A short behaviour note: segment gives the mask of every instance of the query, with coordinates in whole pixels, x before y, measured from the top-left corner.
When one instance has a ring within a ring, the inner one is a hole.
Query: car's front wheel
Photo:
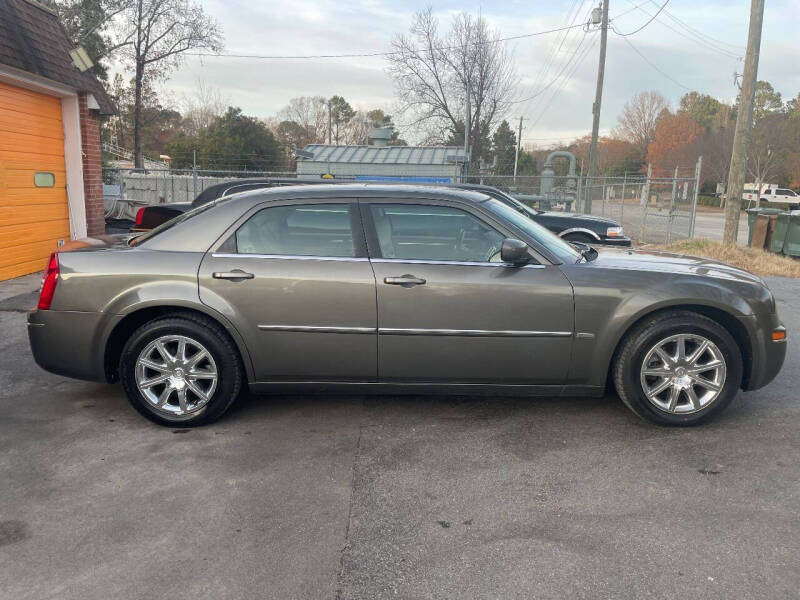
[[[730,333],[717,322],[701,314],[681,311],[671,311],[655,315],[636,326],[624,339],[612,367],[615,386],[621,398],[637,415],[662,425],[692,425],[706,420],[722,411],[734,398],[741,384],[743,367],[740,349]]]
[[[228,336],[218,324],[206,318],[190,314],[176,314],[150,321],[135,331],[123,348],[119,372],[124,389],[133,407],[146,417],[160,424],[181,427],[197,426],[214,421],[227,410],[239,394],[243,377],[237,350]]]

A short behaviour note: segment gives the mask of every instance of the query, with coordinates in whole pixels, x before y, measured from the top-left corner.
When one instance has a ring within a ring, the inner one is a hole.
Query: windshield
[[[140,244],[155,237],[161,233],[186,220],[191,218],[209,209],[217,204],[216,201],[205,204],[181,214],[158,226],[146,233],[135,237],[130,240],[128,244],[132,247]]]
[[[511,223],[545,247],[562,262],[569,264],[577,262],[582,256],[575,248],[548,230],[522,214],[507,204],[496,199],[492,198],[482,204],[491,212]]]

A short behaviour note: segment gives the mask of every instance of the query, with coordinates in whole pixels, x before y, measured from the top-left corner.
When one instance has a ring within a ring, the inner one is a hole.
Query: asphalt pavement
[[[24,309],[31,301],[31,294],[4,299],[0,314],[0,597],[17,599],[350,598],[538,598],[800,598],[800,407],[798,403],[800,347],[800,281],[769,278],[790,336],[788,362],[775,382],[761,390],[741,394],[714,423],[690,429],[660,428],[639,420],[612,394],[603,399],[315,396],[245,398],[218,424],[190,430],[174,430],[150,424],[130,408],[119,386],[74,381],[45,373],[34,364],[27,346]]]

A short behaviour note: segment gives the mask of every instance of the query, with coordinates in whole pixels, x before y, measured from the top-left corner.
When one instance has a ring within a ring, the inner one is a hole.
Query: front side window
[[[235,233],[236,252],[246,254],[340,257],[352,257],[356,255],[348,204],[310,204],[279,206],[262,209],[247,220]]]
[[[370,208],[382,256],[386,258],[468,262],[482,262],[497,261],[504,236],[476,217],[461,209],[443,206],[403,204],[372,204]]]
[[[510,223],[544,246],[562,262],[569,264],[575,263],[582,255],[572,246],[559,237],[529,218],[524,216],[504,203],[493,198],[483,203],[483,206],[494,214]]]

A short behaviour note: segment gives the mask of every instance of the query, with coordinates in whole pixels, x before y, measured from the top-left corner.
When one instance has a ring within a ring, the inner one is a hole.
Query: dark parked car
[[[616,249],[577,249],[499,200],[475,191],[404,185],[327,185],[251,191],[207,203],[125,244],[54,254],[48,264],[37,310],[28,314],[28,330],[34,358],[44,369],[70,377],[110,381],[120,380],[134,408],[153,421],[174,426],[193,426],[221,417],[246,385],[254,392],[297,390],[490,393],[570,396],[603,394],[609,379],[632,411],[659,424],[680,425],[701,422],[725,408],[740,389],[751,390],[768,384],[780,370],[787,349],[773,294],[758,277],[722,263],[690,257]]]
[[[509,205],[559,236],[571,242],[577,242],[587,244],[599,244],[626,247],[631,247],[631,239],[625,236],[621,225],[617,222],[608,218],[585,214],[538,210],[525,204],[506,193],[494,187],[475,184],[452,184],[458,188],[481,192]]]
[[[632,241],[623,234],[623,228],[617,222],[607,218],[581,214],[550,211],[540,211],[526,205],[494,187],[475,184],[452,184],[447,187],[477,191],[488,195],[514,208],[561,237],[571,242],[578,242],[588,244],[599,244],[630,247]],[[220,183],[205,189],[192,203],[173,203],[143,207],[138,211],[134,232],[147,231],[186,211],[221,197],[252,189],[290,185],[330,183],[323,180],[268,179],[246,179]]]
[[[186,202],[155,204],[142,207],[137,212],[134,226],[130,228],[132,232],[142,232],[149,231],[177,216],[197,207],[219,198],[228,196],[232,194],[251,190],[302,184],[330,183],[324,180],[301,180],[290,178],[241,178],[212,185],[205,189],[191,202]]]

